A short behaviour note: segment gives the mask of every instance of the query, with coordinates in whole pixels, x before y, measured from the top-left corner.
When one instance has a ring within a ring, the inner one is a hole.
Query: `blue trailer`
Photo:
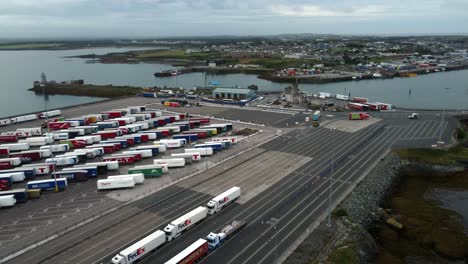
[[[159,154],[159,147],[157,146],[149,145],[147,146],[140,146],[136,148],[132,148],[129,150],[148,150],[148,149],[152,151],[153,156],[155,156]]]
[[[215,142],[205,142],[205,144],[212,144],[216,143],[221,144],[222,148],[222,149],[226,149],[230,147],[231,146],[231,142],[229,141],[217,141]]]
[[[173,139],[185,139],[187,143],[188,142],[194,142],[198,140],[198,138],[197,134],[184,134],[182,135],[175,135],[174,134]]]
[[[195,148],[212,148],[214,152],[217,152],[222,150],[223,149],[223,145],[220,143],[206,143],[204,144],[199,144],[195,145]]]
[[[143,91],[142,96],[145,97],[155,98],[157,97],[156,93],[144,92]]]
[[[62,170],[61,172],[65,172],[76,171],[85,171],[87,176],[92,178],[97,177],[99,173],[98,170],[97,166],[91,166],[87,167],[81,167],[67,168]],[[108,167],[106,166],[105,166],[106,168]]]
[[[45,179],[47,180],[43,180],[31,181],[27,183],[27,188],[28,190],[33,189],[39,189],[42,191],[55,190],[55,179]],[[60,191],[65,189],[68,185],[68,182],[66,178],[58,178],[56,179],[57,185],[57,187]]]
[[[77,169],[73,170],[59,171],[55,173],[55,176],[53,174],[51,177],[53,180],[55,177],[59,178],[66,178],[67,180],[74,181],[87,181],[88,179],[87,172],[86,170]]]
[[[14,195],[14,199],[15,198],[17,203],[23,203],[27,201],[28,199],[28,194],[26,190],[27,189],[21,188],[17,189],[15,189],[7,191],[0,191],[0,196],[9,195]]]
[[[121,147],[121,149],[127,148],[128,147],[128,143],[127,140],[121,139],[123,140],[111,140],[101,141],[102,144],[113,143],[119,143]]]

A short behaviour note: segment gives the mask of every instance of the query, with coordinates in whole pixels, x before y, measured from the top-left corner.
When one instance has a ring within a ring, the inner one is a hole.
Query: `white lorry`
[[[169,223],[164,229],[166,236],[168,242],[179,236],[184,231],[206,218],[207,214],[207,208],[201,206],[197,208],[184,215]]]
[[[147,254],[154,250],[155,250],[166,242],[166,236],[164,232],[160,230],[158,230],[153,233],[139,241],[127,248],[122,251],[113,258],[112,259],[112,264],[130,264],[135,262],[140,259]]]
[[[97,189],[100,190],[116,189],[127,188],[132,188],[136,185],[135,178],[133,177],[124,177],[126,178],[108,179],[102,179],[97,181]]]
[[[218,212],[223,208],[231,203],[241,196],[241,191],[239,187],[233,187],[228,190],[218,195],[211,200],[207,203],[208,213],[209,214],[213,215]]]
[[[233,235],[237,233],[240,230],[246,225],[245,221],[235,221],[221,229],[219,233],[215,233],[211,232],[206,238],[208,242],[208,246],[210,250],[213,250],[217,248]]]

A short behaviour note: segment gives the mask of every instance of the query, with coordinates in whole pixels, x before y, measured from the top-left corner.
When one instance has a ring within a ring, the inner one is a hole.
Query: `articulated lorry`
[[[235,221],[221,229],[219,233],[215,233],[211,232],[206,238],[208,242],[208,246],[210,250],[214,250],[224,243],[224,242],[239,231],[246,225],[246,221]]]

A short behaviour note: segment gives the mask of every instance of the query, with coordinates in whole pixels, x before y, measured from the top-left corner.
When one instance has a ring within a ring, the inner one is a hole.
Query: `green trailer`
[[[163,170],[161,167],[155,166],[138,166],[140,167],[135,167],[128,170],[128,174],[139,174],[139,173],[143,174],[145,178],[152,178],[161,176],[163,174]]]

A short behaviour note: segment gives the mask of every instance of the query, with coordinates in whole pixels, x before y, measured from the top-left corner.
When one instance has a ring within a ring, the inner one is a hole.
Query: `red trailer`
[[[39,151],[28,151],[26,152],[22,152],[10,154],[10,157],[17,157],[22,159],[22,160],[24,159],[33,161],[37,161],[41,159],[41,152]]]
[[[0,178],[0,191],[6,191],[10,189],[12,184],[11,179],[4,178]]]
[[[206,124],[210,123],[210,118],[190,118],[190,122],[195,121],[197,121],[201,123],[202,124]]]
[[[179,118],[182,120],[183,119],[185,119],[185,114],[179,114]]]
[[[377,103],[375,104],[379,104],[380,110],[386,111],[391,110],[393,109],[393,105],[385,103]]]
[[[117,118],[119,118],[123,116],[121,111],[108,111],[106,112],[102,112],[101,114],[107,115],[110,119]]]
[[[366,98],[357,97],[353,97],[353,101],[359,103],[367,103],[368,101],[368,99]]]
[[[15,135],[0,135],[0,143],[17,142],[17,136]]]
[[[13,167],[10,161],[1,161],[0,164],[0,170],[10,169],[13,168]]]
[[[165,118],[158,118],[158,126],[162,126],[166,125],[166,121]]]
[[[369,110],[374,111],[379,111],[380,109],[380,104],[376,103],[367,103],[364,105],[367,105],[369,109]]]
[[[208,134],[205,132],[198,132],[188,131],[184,131],[183,134],[196,134],[199,140],[200,139],[204,139],[208,137]]]
[[[143,143],[146,142],[150,141],[149,140],[149,135],[145,134],[140,134],[141,140]]]
[[[117,137],[117,132],[115,131],[100,131],[92,135],[100,135],[102,140],[110,139],[113,138]]]
[[[113,152],[117,151],[116,146],[115,144],[97,144],[99,145],[94,145],[86,147],[86,148],[101,147],[103,148],[104,152],[104,153],[108,154],[111,153],[115,153]],[[120,144],[118,144],[119,146],[120,148]]]
[[[182,251],[174,257],[165,263],[168,264],[192,264],[197,262],[207,254],[209,249],[208,248],[208,242],[204,239],[198,239],[198,240]]]
[[[359,103],[349,103],[348,106],[350,109],[364,111],[364,110],[368,110],[369,107],[367,105]]]
[[[85,148],[87,146],[86,141],[87,140],[75,139],[71,139],[68,141],[72,144],[73,148]]]
[[[119,127],[118,130],[120,130],[122,133],[122,135],[126,135],[130,133],[129,132],[128,128],[123,127]]]
[[[9,149],[7,147],[4,147],[0,148],[0,156],[7,156],[11,153],[9,153]]]
[[[67,129],[70,128],[70,123],[66,122],[50,122],[48,123],[47,124],[47,125],[50,129],[55,130]]]

